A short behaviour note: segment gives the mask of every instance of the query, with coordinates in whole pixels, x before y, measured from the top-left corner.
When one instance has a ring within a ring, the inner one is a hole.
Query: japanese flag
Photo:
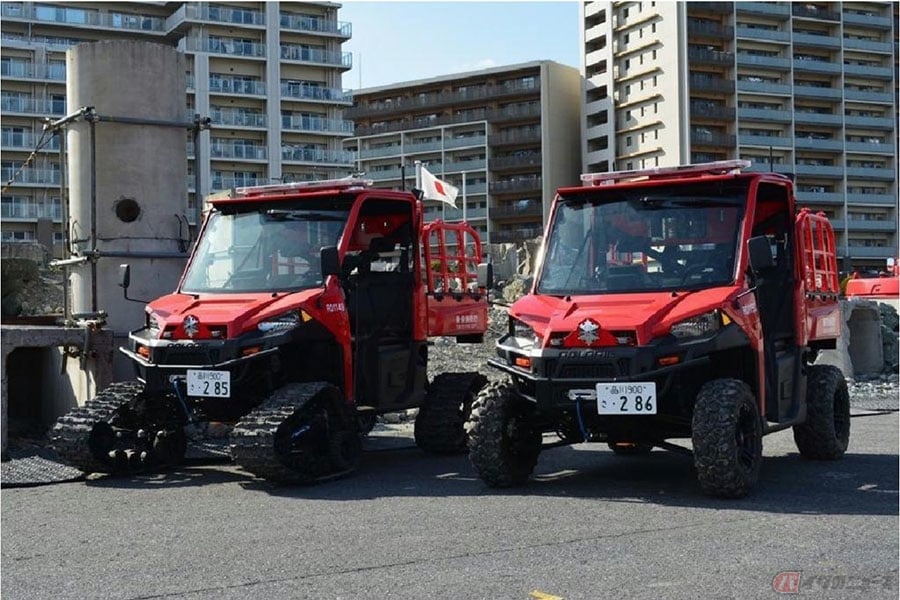
[[[433,175],[423,166],[421,168],[421,182],[425,200],[426,199],[438,200],[449,204],[457,209],[455,201],[459,189],[437,178]]]

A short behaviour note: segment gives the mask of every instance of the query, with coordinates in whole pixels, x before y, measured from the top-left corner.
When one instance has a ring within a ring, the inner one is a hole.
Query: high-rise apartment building
[[[5,241],[34,240],[37,232],[52,229],[37,224],[56,221],[55,236],[60,241],[60,164],[59,143],[55,140],[30,157],[42,134],[42,118],[58,119],[74,108],[66,106],[66,49],[80,43],[101,40],[142,40],[172,45],[187,56],[185,120],[190,122],[195,114],[211,117],[211,131],[201,137],[201,147],[193,148],[186,132],[190,172],[185,187],[191,205],[196,207],[195,173],[199,170],[202,192],[281,181],[316,179],[346,175],[352,167],[352,155],[343,149],[342,140],[353,133],[352,123],[342,118],[343,109],[352,105],[352,94],[341,87],[342,74],[351,68],[351,55],[340,48],[351,36],[351,24],[337,20],[340,4],[304,2],[58,2],[2,2],[2,166],[2,236]]]
[[[898,184],[898,3],[892,2],[588,2],[583,5],[584,102],[582,145],[585,171],[597,172],[739,158],[752,160],[752,169],[793,173],[800,205],[826,213],[836,228],[838,251],[845,259],[843,266],[883,268],[886,258],[897,256]]]
[[[358,90],[354,94],[354,106],[344,113],[355,122],[355,136],[344,141],[346,149],[356,153],[356,168],[382,187],[413,187],[415,161],[421,161],[432,174],[460,188],[456,210],[441,203],[427,203],[426,219],[467,220],[491,243],[512,242],[535,237],[543,232],[543,220],[557,186],[577,184],[581,163],[579,151],[580,75],[577,69],[550,61],[538,61]]]

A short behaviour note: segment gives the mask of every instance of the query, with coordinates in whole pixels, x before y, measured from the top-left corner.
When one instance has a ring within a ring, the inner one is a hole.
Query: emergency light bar
[[[354,177],[345,177],[345,178],[325,180],[295,182],[256,186],[238,187],[234,189],[234,195],[240,196],[257,195],[275,192],[310,191],[312,190],[333,189],[363,188],[372,186],[374,181],[370,179],[365,179]]]
[[[616,181],[630,179],[635,180],[644,178],[649,179],[674,175],[678,176],[694,174],[708,174],[712,175],[729,174],[739,174],[743,168],[750,168],[751,162],[747,160],[737,159],[733,160],[718,161],[669,167],[657,167],[646,169],[619,171],[593,174],[589,173],[582,174],[580,178],[584,185],[598,186],[603,185],[609,185]]]

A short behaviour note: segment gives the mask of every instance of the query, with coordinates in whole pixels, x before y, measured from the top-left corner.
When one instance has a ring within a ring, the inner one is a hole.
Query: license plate
[[[651,415],[657,413],[657,407],[656,386],[655,382],[618,382],[616,383],[600,383],[596,384],[597,401],[598,413],[606,415],[626,415],[630,414]]]
[[[189,396],[215,397],[228,398],[231,392],[229,371],[191,370],[187,370],[187,392]]]

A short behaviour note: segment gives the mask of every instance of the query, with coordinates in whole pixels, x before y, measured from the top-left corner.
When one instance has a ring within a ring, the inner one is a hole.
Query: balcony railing
[[[692,145],[703,146],[717,146],[731,148],[735,147],[735,136],[728,134],[716,132],[702,131],[692,130],[690,137]]]
[[[222,109],[220,110],[214,110],[209,114],[212,121],[212,125],[222,125],[240,127],[267,128],[267,114],[260,112],[252,112],[240,111],[232,109]]]
[[[702,118],[719,119],[731,121],[735,119],[735,108],[713,104],[708,104],[700,102],[692,102],[690,105],[692,118]]]
[[[263,81],[257,80],[248,80],[233,78],[218,78],[210,78],[209,85],[210,92],[246,95],[262,96],[266,96],[266,85]]]
[[[4,219],[23,219],[27,220],[50,219],[55,222],[61,222],[62,211],[60,206],[55,204],[51,205],[39,204],[22,204],[20,203],[12,204],[4,202],[0,206],[0,216]]]
[[[690,77],[690,85],[691,89],[732,93],[735,85],[733,81],[722,78],[693,76]]]
[[[267,184],[270,183],[267,179],[257,178],[222,176],[213,176],[211,182],[211,187],[214,191],[230,189],[240,187],[248,187]],[[187,179],[192,186],[194,182],[194,179],[192,175]]]
[[[282,159],[288,161],[305,162],[309,163],[323,164],[353,165],[354,160],[354,154],[348,151],[338,150],[299,148],[288,146],[282,146]]]
[[[211,158],[230,158],[256,160],[266,160],[268,157],[266,146],[247,144],[240,144],[236,143],[232,144],[214,143],[210,147],[210,152]]]
[[[282,60],[288,60],[309,63],[321,64],[348,68],[352,68],[352,54],[348,52],[337,52],[327,51],[322,49],[283,43],[280,47],[280,55]]]
[[[734,65],[734,54],[729,52],[710,50],[699,48],[689,48],[688,53],[689,60],[693,63],[711,64],[729,66]]]
[[[482,101],[526,94],[538,94],[541,90],[539,79],[530,80],[524,81],[511,82],[501,85],[482,86],[453,91],[436,93],[421,97],[417,96],[403,97],[390,103],[378,102],[371,103],[365,106],[356,106],[346,113],[350,118],[397,112],[407,112],[414,109],[426,109],[475,101]]]
[[[792,3],[792,12],[795,17],[800,17],[811,18],[819,20],[840,21],[840,13],[835,12],[812,5],[806,5],[799,3]]]
[[[34,149],[42,136],[31,132],[16,132],[4,130],[0,139],[0,144],[3,148],[17,150],[30,151]],[[57,151],[61,148],[58,135],[49,135],[42,146],[42,150],[51,151]]]
[[[542,156],[540,152],[532,152],[519,155],[495,157],[491,158],[489,164],[491,170],[497,170],[526,167],[541,167],[542,163]]]
[[[353,93],[349,90],[343,90],[336,88],[329,88],[317,86],[305,85],[301,83],[293,83],[281,81],[281,95],[285,98],[294,98],[304,100],[314,100],[326,102],[333,102],[348,105],[352,104],[353,100]]]
[[[77,7],[68,7],[28,2],[3,2],[1,16],[7,19],[21,19],[49,23],[57,23],[72,27],[123,29],[126,30],[157,34],[163,33],[165,29],[165,20],[158,17],[134,14],[127,14],[112,12],[103,12]]]
[[[332,20],[316,17],[301,15],[295,15],[283,12],[280,15],[280,28],[311,33],[327,34],[349,39],[352,35],[352,27],[351,23]]]
[[[61,182],[61,175],[59,170],[51,169],[40,169],[26,168],[16,174],[18,168],[12,168],[4,167],[0,172],[0,178],[4,183],[13,179],[12,185],[25,184],[51,186],[58,186]]]
[[[295,131],[300,131],[320,133],[329,133],[343,135],[352,135],[354,127],[352,121],[303,116],[282,116],[281,120],[283,129]]]
[[[265,22],[264,14],[260,11],[252,10],[244,8],[235,8],[220,6],[210,6],[199,3],[190,3],[185,3],[186,10],[185,15],[189,19],[232,24],[264,26]]]
[[[0,111],[7,113],[20,113],[38,115],[66,115],[66,104],[64,100],[42,99],[37,99],[29,97],[15,96],[7,96],[0,97]]]
[[[46,63],[38,64],[24,61],[20,62],[5,61],[0,64],[0,74],[4,77],[32,80],[66,81],[66,71],[64,63],[54,63],[50,64]]]
[[[542,227],[535,226],[533,227],[524,227],[508,230],[491,230],[491,243],[507,243],[518,242],[524,239],[531,239],[543,235],[543,231]],[[491,215],[493,219],[494,214],[492,210]]]
[[[531,176],[529,177],[523,177],[507,180],[492,181],[489,185],[489,191],[493,194],[524,191],[539,190],[542,188],[542,176]]]
[[[233,56],[239,56],[257,58],[266,58],[266,47],[264,44],[229,38],[184,38],[179,43],[179,50],[190,52],[203,52]]]

